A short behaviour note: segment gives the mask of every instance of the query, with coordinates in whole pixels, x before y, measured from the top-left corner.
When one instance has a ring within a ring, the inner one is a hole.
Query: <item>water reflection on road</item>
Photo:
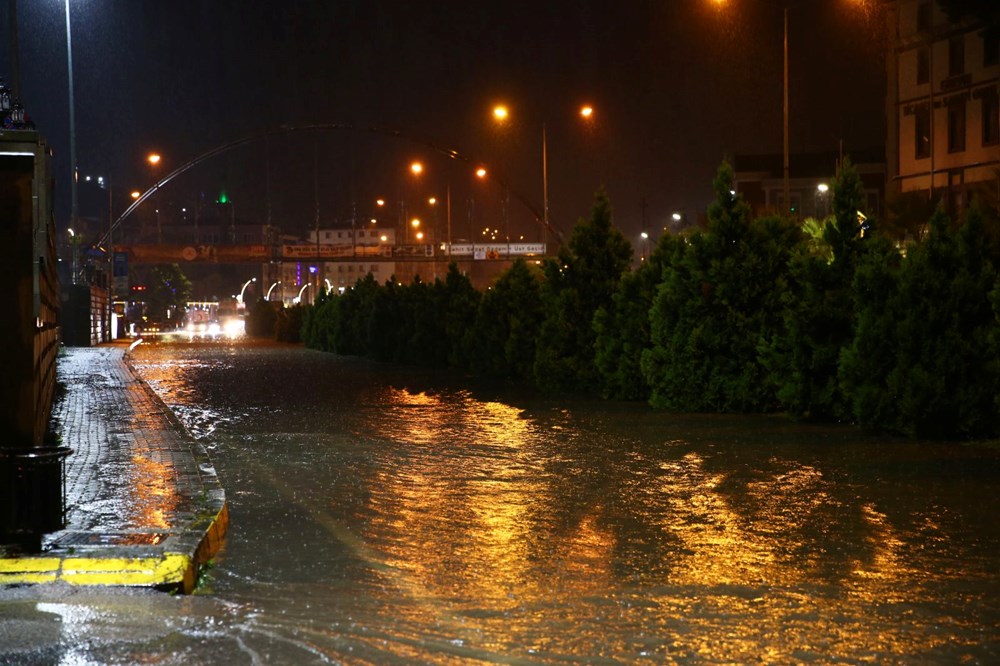
[[[142,597],[161,629],[95,642],[86,654],[100,659],[303,663],[630,662],[996,662],[1000,657],[1000,543],[997,457],[979,448],[882,440],[842,429],[801,427],[776,418],[671,416],[636,406],[550,399],[463,388],[447,378],[287,347],[142,345],[133,357],[140,372],[209,448],[231,503],[231,531],[217,565],[199,596],[181,601]],[[117,596],[86,592],[73,607],[98,608]],[[91,628],[110,627],[121,615],[103,610]]]

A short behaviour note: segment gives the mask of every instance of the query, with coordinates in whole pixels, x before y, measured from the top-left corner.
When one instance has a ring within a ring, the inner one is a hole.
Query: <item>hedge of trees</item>
[[[481,376],[525,382],[544,390],[583,392],[615,399],[647,400],[656,407],[685,412],[786,412],[796,418],[836,420],[919,437],[982,437],[1000,435],[1000,251],[987,228],[998,225],[996,211],[972,207],[960,225],[938,207],[919,243],[901,249],[861,216],[865,195],[857,171],[845,160],[833,186],[833,214],[826,220],[800,224],[780,216],[754,216],[741,197],[733,193],[733,170],[723,163],[714,181],[716,196],[704,227],[662,237],[648,260],[632,270],[632,247],[613,223],[608,196],[599,192],[590,218],[580,220],[557,257],[538,266],[518,260],[483,293],[452,265],[445,281],[378,284],[370,274],[342,295],[325,294],[303,312],[302,341],[317,349],[393,362],[448,366]]]

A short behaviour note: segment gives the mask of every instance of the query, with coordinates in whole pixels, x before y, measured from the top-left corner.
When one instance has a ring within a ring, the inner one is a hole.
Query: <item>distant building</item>
[[[1000,192],[1000,96],[997,91],[1000,73],[1000,27],[986,25],[968,16],[957,23],[951,22],[938,3],[931,0],[893,0],[890,5],[891,50],[887,55],[887,100],[888,134],[887,157],[893,189],[900,192],[926,192],[930,198],[945,198],[951,211],[959,210],[968,205],[971,191],[984,187],[995,196]]]
[[[371,274],[377,282],[383,283],[395,274],[396,266],[392,253],[396,238],[395,229],[365,228],[324,228],[309,231],[304,241],[292,243],[285,239],[283,252],[286,256],[293,255],[296,249],[300,249],[304,257],[302,261],[285,261],[269,270],[268,277],[280,282],[271,300],[281,300],[288,304],[313,302],[319,290],[342,291],[351,287],[367,274]]]
[[[831,186],[841,157],[838,152],[822,153],[792,154],[789,158],[789,212],[800,218],[814,217],[821,218],[831,212],[832,193]],[[784,197],[783,156],[779,154],[767,155],[736,155],[733,159],[736,189],[751,206],[757,215],[780,213],[785,210]],[[886,184],[886,165],[882,156],[882,148],[851,153],[849,157],[860,174],[867,198],[866,205],[869,214],[880,215]]]

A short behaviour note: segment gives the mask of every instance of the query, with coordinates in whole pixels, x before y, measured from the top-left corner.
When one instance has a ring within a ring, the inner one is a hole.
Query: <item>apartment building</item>
[[[974,192],[981,189],[993,198],[1000,194],[1000,95],[997,90],[1000,77],[1000,28],[974,16],[949,17],[939,3],[931,0],[896,0],[890,4],[890,26],[893,44],[887,59],[887,110],[888,122],[887,155],[889,174],[896,174],[890,187],[901,192],[923,191],[935,199],[944,198],[952,212],[968,206]]]

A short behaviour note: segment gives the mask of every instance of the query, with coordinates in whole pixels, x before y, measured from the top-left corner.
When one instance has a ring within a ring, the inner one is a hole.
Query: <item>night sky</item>
[[[642,227],[661,228],[674,210],[696,217],[710,202],[712,174],[726,154],[781,153],[782,8],[789,6],[791,152],[866,148],[883,144],[884,124],[882,18],[858,0],[731,0],[721,9],[716,0],[647,0],[378,2],[374,0],[263,2],[252,0],[71,0],[79,173],[111,176],[117,209],[124,209],[127,190],[144,189],[164,174],[213,147],[283,124],[338,123],[400,130],[403,139],[363,130],[295,133],[253,142],[197,166],[158,195],[165,209],[214,199],[225,190],[240,219],[302,232],[314,225],[318,207],[321,227],[342,223],[353,213],[367,219],[377,195],[416,211],[425,195],[451,193],[454,236],[503,220],[503,187],[474,182],[469,165],[433,152],[426,142],[486,163],[509,183],[511,227],[530,217],[517,196],[542,209],[542,125],[547,137],[551,221],[564,232],[589,212],[596,189],[606,186],[619,224],[633,241]],[[70,181],[65,10],[63,0],[18,2],[21,96],[27,111],[56,152],[57,223],[64,228],[69,219]],[[498,129],[489,111],[501,100],[511,109],[508,125]],[[142,160],[150,149],[164,154],[164,165],[155,174]],[[593,122],[586,126],[576,114],[584,101],[596,108]],[[418,182],[405,168],[415,157],[427,167]],[[0,70],[9,79],[10,63],[4,48]],[[9,25],[3,3],[0,27]]]

